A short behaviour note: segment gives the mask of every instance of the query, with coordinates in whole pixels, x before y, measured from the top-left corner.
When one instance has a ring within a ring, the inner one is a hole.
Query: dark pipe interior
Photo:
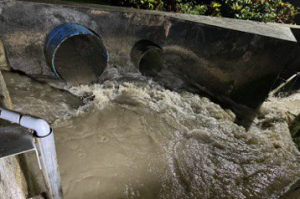
[[[163,64],[162,56],[162,52],[161,50],[156,48],[151,48],[153,49],[148,50],[142,57],[139,64],[139,69],[142,74],[148,76],[155,77],[157,73],[161,71]]]
[[[162,50],[159,46],[152,42],[147,40],[141,40],[135,44],[131,53],[132,60],[141,73],[146,76],[155,77],[162,70],[163,66],[164,59]]]
[[[97,79],[103,72],[107,65],[107,59],[105,54],[105,50],[99,38],[95,36],[89,35],[76,35],[65,40],[60,46],[57,50],[55,54],[55,61],[54,59],[55,68],[60,77],[67,82],[74,85],[79,84],[87,84],[97,80]]]

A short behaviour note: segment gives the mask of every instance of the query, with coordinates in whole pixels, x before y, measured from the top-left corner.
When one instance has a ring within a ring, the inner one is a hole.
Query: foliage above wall
[[[269,22],[288,23],[294,23],[295,14],[296,16],[299,10],[290,3],[282,1],[284,0],[67,0],[70,1],[105,4],[137,8],[141,9],[154,10],[182,13],[201,15],[226,17],[242,19],[247,19],[257,21]]]
[[[221,16],[233,18],[254,20],[257,21],[271,22],[288,23],[293,23],[294,18],[297,13],[297,9],[291,4],[282,2],[282,0],[227,0],[201,1],[197,0],[191,1],[182,0],[182,2],[177,5],[177,9],[183,13],[196,14],[200,14],[216,16]]]

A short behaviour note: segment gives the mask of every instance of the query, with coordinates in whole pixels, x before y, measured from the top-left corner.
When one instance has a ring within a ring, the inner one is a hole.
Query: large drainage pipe
[[[70,23],[64,24],[58,26],[51,31],[47,38],[45,47],[46,59],[48,64],[57,77],[72,85],[87,84],[97,81],[99,76],[102,74],[108,65],[108,61],[109,57],[106,49],[100,37],[95,33],[87,28],[78,24]]]
[[[26,115],[22,115],[18,113],[2,108],[0,108],[0,118],[13,123],[16,123],[26,128],[33,130],[35,133],[36,142],[36,147],[38,154],[38,158],[41,171],[42,169],[43,176],[47,190],[47,197],[53,199],[62,199],[62,189],[60,176],[58,166],[55,144],[54,136],[51,128],[45,120]]]

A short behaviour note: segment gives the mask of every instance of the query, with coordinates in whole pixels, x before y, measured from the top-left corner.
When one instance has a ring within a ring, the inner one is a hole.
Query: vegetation
[[[195,14],[200,14],[216,16],[221,16],[233,18],[254,20],[257,21],[272,22],[289,23],[293,23],[294,18],[297,13],[296,8],[291,4],[282,2],[282,0],[223,0],[207,1],[207,3],[197,3],[197,0],[194,2],[182,2],[177,6],[180,11],[184,13]]]
[[[283,2],[283,0],[68,0],[71,1],[78,1],[92,3],[107,4],[119,6],[132,7],[142,9],[165,11],[191,14],[213,16],[219,16],[242,19],[247,19],[257,21],[269,22],[288,23],[294,23],[294,19],[298,12],[298,8],[287,2]]]

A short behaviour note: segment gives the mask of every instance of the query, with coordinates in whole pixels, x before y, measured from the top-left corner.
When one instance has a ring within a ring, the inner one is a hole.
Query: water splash
[[[277,198],[286,192],[293,183],[300,179],[300,155],[289,134],[288,125],[288,118],[300,113],[299,106],[293,106],[288,102],[299,103],[299,93],[283,102],[277,99],[271,99],[263,105],[261,113],[248,131],[234,123],[235,116],[230,110],[226,110],[206,98],[186,92],[175,92],[165,89],[155,82],[136,73],[124,73],[112,68],[102,78],[102,84],[69,88],[70,92],[79,97],[83,98],[86,104],[75,111],[68,111],[67,117],[62,117],[54,122],[54,130],[56,138],[59,162],[62,176],[65,198],[197,198]],[[52,106],[50,101],[45,100],[48,106]],[[40,99],[40,94],[34,96]],[[36,92],[31,89],[30,93]]]

